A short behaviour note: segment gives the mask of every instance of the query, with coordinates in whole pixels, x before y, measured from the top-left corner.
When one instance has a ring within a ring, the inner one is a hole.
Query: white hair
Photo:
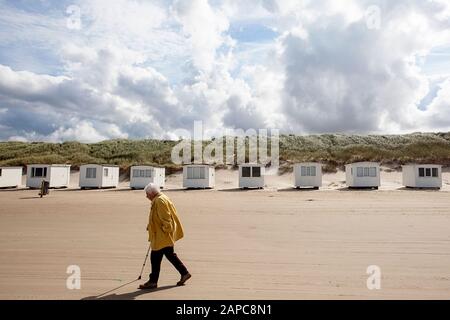
[[[153,183],[149,183],[145,188],[144,190],[146,194],[156,194],[160,193],[160,187],[157,185]]]

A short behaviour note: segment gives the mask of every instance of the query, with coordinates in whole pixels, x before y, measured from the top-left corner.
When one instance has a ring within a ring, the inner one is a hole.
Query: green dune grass
[[[350,162],[361,161],[376,161],[395,169],[408,162],[431,163],[438,163],[450,167],[450,132],[448,133],[417,133],[405,135],[347,135],[333,134],[298,136],[294,135],[281,135],[280,140],[280,154],[281,172],[291,171],[293,163],[303,161],[319,161],[324,163],[325,172],[333,172]],[[51,163],[70,164],[76,168],[82,164],[89,163],[99,163],[119,165],[125,173],[131,165],[144,164],[165,166],[169,174],[182,168],[171,162],[171,151],[178,141],[150,140],[112,140],[89,144],[85,144],[77,142],[51,143],[34,142],[30,143],[18,142],[0,142],[0,166],[23,166],[27,164]],[[205,146],[210,141],[204,141]]]

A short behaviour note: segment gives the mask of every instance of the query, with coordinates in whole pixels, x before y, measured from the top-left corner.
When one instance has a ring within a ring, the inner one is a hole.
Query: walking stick
[[[135,282],[142,279],[142,275],[144,268],[146,264],[147,259],[151,248],[151,246],[149,246],[144,262],[143,266],[142,267],[141,272],[138,278],[137,279],[122,285],[118,287],[103,293],[95,297],[97,299],[102,296],[117,290]]]
[[[147,254],[146,254],[144,262],[139,276],[137,280],[141,280],[142,279],[142,275],[144,268],[146,264],[147,258],[148,258],[151,247],[151,245],[149,245],[149,247],[147,251]]]

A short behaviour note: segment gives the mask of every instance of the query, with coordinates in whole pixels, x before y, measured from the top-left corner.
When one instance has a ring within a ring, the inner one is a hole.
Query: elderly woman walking
[[[152,251],[150,257],[152,270],[149,281],[139,287],[141,289],[153,289],[157,288],[161,263],[164,255],[170,261],[181,275],[181,280],[176,284],[180,286],[184,285],[186,281],[190,279],[191,275],[185,266],[174,251],[175,242],[181,239],[184,235],[182,226],[177,214],[176,209],[172,202],[167,196],[160,192],[160,188],[151,182],[145,189],[146,196],[151,202],[151,207],[147,229]]]

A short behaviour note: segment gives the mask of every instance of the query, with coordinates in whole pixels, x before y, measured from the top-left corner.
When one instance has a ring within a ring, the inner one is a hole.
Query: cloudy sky
[[[176,138],[178,129],[192,130],[194,121],[202,119],[207,135],[218,135],[225,128],[257,129],[277,128],[286,133],[402,133],[420,131],[450,131],[450,2],[446,0],[228,0],[72,0],[68,1],[38,0],[0,0],[0,140],[31,141],[60,141],[75,140],[90,142],[116,138]]]

